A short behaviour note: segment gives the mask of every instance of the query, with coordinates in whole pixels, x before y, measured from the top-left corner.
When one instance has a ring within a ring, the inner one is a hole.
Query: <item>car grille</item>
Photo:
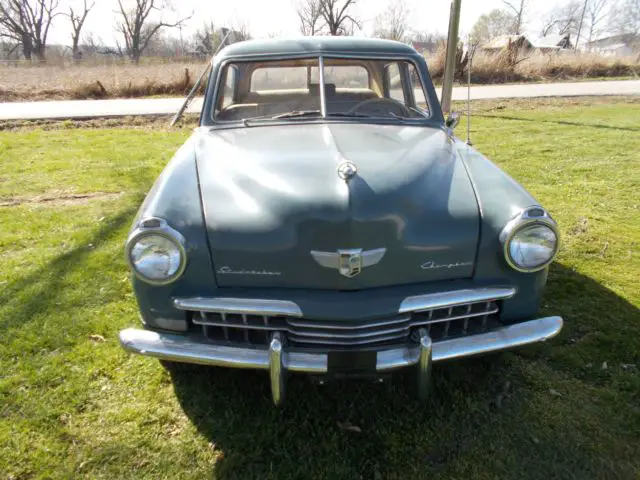
[[[259,315],[219,312],[191,311],[192,324],[197,328],[201,328],[205,336],[210,340],[263,345],[267,344],[272,332],[279,331],[285,333],[288,342],[293,345],[303,347],[321,347],[325,346],[341,348],[374,346],[402,343],[417,335],[417,329],[426,328],[434,342],[450,338],[484,332],[498,325],[499,303],[495,301],[481,301],[388,316],[357,321],[333,321],[274,315]]]

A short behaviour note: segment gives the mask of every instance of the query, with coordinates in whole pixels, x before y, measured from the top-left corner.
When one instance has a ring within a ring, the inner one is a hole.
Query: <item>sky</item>
[[[167,19],[194,14],[183,29],[183,35],[188,36],[205,22],[213,21],[215,25],[231,24],[241,22],[245,24],[253,36],[259,38],[271,35],[288,36],[299,35],[296,7],[297,0],[172,0],[175,12],[167,11],[162,13]],[[450,0],[405,0],[410,12],[410,28],[415,31],[446,33],[448,26]],[[96,0],[96,5],[89,15],[85,25],[85,33],[92,32],[106,44],[113,45],[116,0]],[[462,0],[460,32],[463,37],[468,33],[479,16],[495,8],[503,7],[503,0]],[[354,15],[362,21],[364,31],[360,35],[368,35],[372,30],[375,17],[385,9],[392,0],[357,0],[353,9]],[[558,4],[567,0],[529,0],[526,30],[534,35],[539,33],[544,14]],[[58,17],[50,33],[49,43],[69,43],[70,28],[66,17]],[[83,0],[60,0],[61,10],[66,12],[71,4],[81,4]]]

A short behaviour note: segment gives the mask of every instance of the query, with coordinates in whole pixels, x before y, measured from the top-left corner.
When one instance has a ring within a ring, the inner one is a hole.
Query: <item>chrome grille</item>
[[[339,347],[356,347],[403,343],[409,340],[421,328],[426,328],[434,341],[477,333],[486,331],[498,325],[499,305],[497,301],[489,300],[404,313],[393,316],[353,321],[333,321],[278,315],[260,315],[241,313],[198,311],[192,311],[192,323],[201,328],[205,336],[211,340],[266,345],[271,333],[277,331],[284,332],[288,341],[293,345],[304,347],[334,346]]]

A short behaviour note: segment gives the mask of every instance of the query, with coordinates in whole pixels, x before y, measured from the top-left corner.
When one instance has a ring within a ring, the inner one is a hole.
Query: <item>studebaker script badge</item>
[[[344,162],[338,166],[338,174],[340,178],[346,181],[350,180],[353,177],[357,174],[357,169],[356,165],[351,162]]]
[[[280,276],[281,272],[274,271],[258,270],[234,270],[228,266],[223,266],[217,270],[217,274],[223,274],[246,275],[250,275],[271,276]]]
[[[376,264],[380,262],[386,252],[386,248],[381,248],[365,251],[361,249],[340,249],[335,252],[312,251],[310,252],[315,261],[323,267],[337,269],[340,274],[348,278],[354,277],[360,273],[362,269]]]

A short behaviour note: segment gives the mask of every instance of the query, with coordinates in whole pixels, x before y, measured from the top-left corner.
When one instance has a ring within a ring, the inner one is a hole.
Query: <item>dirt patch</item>
[[[66,194],[62,193],[52,194],[45,194],[29,198],[24,197],[0,198],[0,207],[5,207],[16,206],[26,204],[32,204],[37,205],[42,204],[62,206],[84,204],[94,200],[101,200],[118,198],[123,195],[123,192],[91,192],[93,193],[73,194]]]

